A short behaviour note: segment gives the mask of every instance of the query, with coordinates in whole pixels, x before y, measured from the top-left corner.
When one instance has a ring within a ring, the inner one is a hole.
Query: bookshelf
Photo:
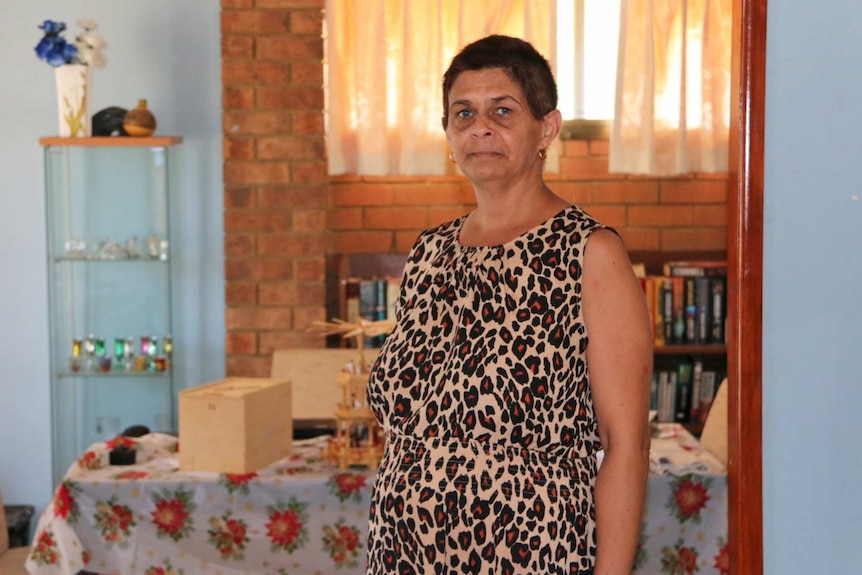
[[[359,254],[333,254],[327,257],[326,266],[327,279],[326,288],[327,297],[326,304],[327,318],[345,318],[345,286],[348,279],[369,280],[375,278],[400,278],[407,258],[407,254],[379,253],[363,253]],[[654,350],[654,367],[655,371],[678,371],[681,364],[699,365],[702,371],[714,372],[717,379],[714,384],[716,390],[727,369],[727,347],[724,341],[720,343],[674,343],[656,346]],[[652,276],[662,276],[664,263],[671,261],[691,261],[722,262],[727,260],[726,251],[691,251],[685,252],[633,251],[628,254],[633,264],[641,264],[646,274]],[[689,420],[676,419],[698,437],[702,429],[702,423],[695,419]],[[327,338],[327,347],[340,347],[345,344],[337,335]]]

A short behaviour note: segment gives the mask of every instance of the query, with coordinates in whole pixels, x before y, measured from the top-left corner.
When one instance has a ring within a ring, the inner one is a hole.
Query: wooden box
[[[179,391],[179,459],[181,469],[241,474],[255,472],[290,454],[292,442],[292,406],[291,382],[270,378],[230,378]]]

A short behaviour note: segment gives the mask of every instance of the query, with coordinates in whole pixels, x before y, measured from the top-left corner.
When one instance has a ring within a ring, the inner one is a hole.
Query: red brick
[[[254,0],[221,0],[221,6],[223,10],[250,8],[254,6]]]
[[[559,181],[549,186],[552,191],[564,199],[577,205],[590,204],[593,200],[593,187],[592,183]]]
[[[410,208],[370,207],[365,209],[364,226],[365,230],[372,230],[376,229],[381,230],[392,229],[390,230],[423,228],[427,227],[428,217],[426,208]]]
[[[222,36],[222,54],[223,58],[250,58],[254,57],[254,37],[229,35],[227,36]]]
[[[251,306],[256,305],[256,295],[257,291],[256,284],[251,283],[227,282],[225,292],[225,304],[228,308],[232,307]]]
[[[685,181],[663,181],[660,186],[662,203],[723,203],[727,201],[728,184],[726,180],[687,180]]]
[[[224,185],[239,185],[273,183],[285,183],[289,181],[289,166],[283,162],[236,161],[225,162],[224,169]]]
[[[312,254],[321,254],[326,253],[326,242],[324,233],[316,234],[271,234],[258,236],[257,241],[257,247],[259,255],[275,256],[300,256]]]
[[[225,263],[225,278],[226,282],[239,281],[252,281],[256,282],[287,281],[291,280],[293,276],[293,266],[291,260],[284,258],[267,258],[263,259],[228,259]]]
[[[320,36],[323,30],[323,12],[312,10],[295,10],[290,13],[290,32],[294,34],[306,34]]]
[[[290,78],[290,65],[285,63],[270,61],[242,60],[230,60],[222,62],[222,82],[227,85],[238,84],[262,84],[267,85],[288,83]]]
[[[658,202],[659,194],[657,182],[649,181],[634,181],[622,180],[610,182],[597,182],[590,184],[592,189],[592,201],[596,203],[631,204],[654,204]]]
[[[297,232],[318,232],[325,233],[327,230],[327,214],[325,210],[294,210],[292,216],[292,229]]]
[[[613,175],[608,173],[608,163],[607,158],[597,157],[560,157],[560,178],[570,180],[590,180],[599,179],[618,178],[619,176],[615,174]]]
[[[293,84],[299,85],[322,86],[324,83],[323,75],[324,71],[322,63],[315,61],[309,62],[292,62],[291,69],[291,75],[290,79]]]
[[[306,86],[289,86],[287,87],[260,87],[257,92],[257,105],[259,109],[311,110],[324,110],[324,95],[322,87]]]
[[[312,60],[320,62],[323,58],[323,39],[318,37],[296,36],[279,36],[275,37],[258,37],[257,42],[257,57],[261,59],[290,60]]]
[[[271,332],[262,333],[259,346],[262,353],[271,354],[275,349],[296,348],[306,348],[323,347],[326,341],[320,334],[308,332],[304,331],[293,331]]]
[[[224,247],[225,255],[235,257],[250,255],[254,254],[255,248],[255,236],[248,234],[225,234],[224,239]]]
[[[328,182],[327,164],[325,160],[318,161],[292,161],[292,169],[291,182],[299,184],[322,184]]]
[[[257,139],[257,157],[264,159],[308,159],[321,158],[325,156],[325,144],[322,138],[311,138],[305,137],[303,138],[289,137],[266,137]]]
[[[257,334],[254,332],[235,332],[226,334],[226,345],[225,350],[227,354],[245,354],[252,355],[257,352]]]
[[[426,225],[428,227],[435,226],[455,219],[472,211],[472,208],[461,206],[451,206],[453,207],[433,208],[434,207],[428,209],[428,221]]]
[[[692,209],[688,206],[632,206],[629,210],[628,224],[632,226],[650,226],[657,227],[688,226],[692,225]]]
[[[285,34],[290,32],[290,20],[289,13],[285,11],[267,10],[233,10],[221,12],[221,34]]]
[[[226,210],[234,209],[249,209],[255,207],[255,196],[252,189],[248,188],[238,188],[236,189],[226,189],[224,197],[224,206]]]
[[[424,206],[435,206],[451,204],[461,204],[461,185],[457,182],[445,182],[441,183],[412,185],[402,185],[394,187],[393,203],[397,205]]]
[[[362,208],[345,208],[330,210],[329,215],[329,223],[328,228],[331,230],[362,229]]]
[[[254,159],[254,140],[250,138],[223,138],[223,157],[226,159]]]
[[[712,173],[706,172],[699,172],[695,174],[697,179],[708,180],[729,180],[728,172],[716,172]]]
[[[225,312],[225,321],[227,330],[247,330],[251,329],[262,330],[278,330],[289,329],[292,324],[292,307],[248,307],[246,308],[228,308]]]
[[[585,157],[589,155],[589,145],[587,141],[583,140],[565,140],[561,153],[561,157],[571,158],[578,157]]]
[[[581,206],[588,214],[600,222],[610,227],[619,228],[626,225],[626,210],[625,206],[613,205],[603,205],[591,204],[589,205]]]
[[[589,152],[591,156],[605,156],[605,157],[609,155],[609,140],[590,140],[589,143]]]
[[[617,229],[623,240],[626,248],[629,252],[636,251],[656,251],[660,249],[661,239],[659,229],[621,227]]]
[[[325,0],[257,0],[257,8],[323,8]]]
[[[392,232],[384,231],[376,231],[372,232],[364,231],[358,231],[354,232],[343,232],[334,237],[334,252],[339,253],[388,253],[392,249],[393,243],[393,236]]]
[[[693,206],[693,221],[696,225],[705,227],[718,226],[726,227],[728,218],[727,207],[725,204],[719,204],[717,205],[697,205]]]
[[[323,322],[327,321],[325,308],[320,306],[311,306],[307,307],[297,307],[293,308],[293,328],[297,330],[306,330],[313,327],[313,322]]]
[[[346,206],[374,206],[391,205],[393,202],[394,192],[392,184],[369,184],[359,183],[331,186],[331,195],[332,205],[337,207]]]
[[[661,231],[661,248],[665,251],[718,251],[727,249],[727,237],[726,228],[718,227],[714,228],[700,228],[666,229]]]
[[[323,306],[325,302],[325,285],[313,283],[274,283],[272,284],[259,284],[258,289],[260,306]]]
[[[323,136],[325,127],[324,116],[322,112],[307,112],[297,111],[292,114],[293,119],[292,126],[292,133],[298,135],[306,135]]]
[[[326,277],[325,257],[322,255],[318,257],[302,259],[293,258],[294,268],[294,274],[296,281],[307,282],[323,282]]]
[[[222,100],[224,110],[231,110],[238,109],[245,110],[254,109],[255,101],[254,89],[249,87],[224,87]]]
[[[411,230],[407,231],[400,231],[395,233],[395,244],[393,253],[408,253],[415,243],[422,230]]]
[[[236,136],[245,135],[261,135],[283,133],[289,133],[291,122],[290,114],[275,112],[258,112],[224,112],[223,117],[223,127],[224,133]]]
[[[271,209],[292,209],[326,208],[327,203],[327,189],[322,186],[268,186],[256,189],[257,203],[260,208]]]
[[[269,377],[271,373],[271,356],[249,355],[228,355],[226,359],[226,377]]]

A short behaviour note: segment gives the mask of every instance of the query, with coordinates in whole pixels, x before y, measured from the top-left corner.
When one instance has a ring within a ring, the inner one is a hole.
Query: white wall
[[[51,445],[43,172],[39,137],[58,133],[53,69],[37,58],[33,50],[42,33],[36,28],[45,18],[67,22],[69,40],[78,30],[77,19],[94,18],[107,42],[108,67],[95,70],[93,113],[109,106],[133,107],[139,98],[146,98],[158,121],[157,134],[184,136],[180,173],[181,185],[175,195],[179,208],[171,216],[180,222],[171,246],[175,263],[175,304],[179,310],[174,336],[184,366],[177,377],[184,387],[224,376],[224,300],[222,214],[220,42],[219,2],[212,0],[149,0],[145,2],[106,0],[3,0],[0,19],[0,37],[5,38],[0,54],[0,200],[0,440],[0,486],[7,502],[35,504],[40,510],[51,497]]]
[[[836,0],[814,3],[804,0],[771,0],[768,7],[766,106],[763,424],[765,571],[768,575],[815,574],[848,575],[862,573],[862,350],[862,131],[862,41],[859,34],[862,5],[856,0]]]

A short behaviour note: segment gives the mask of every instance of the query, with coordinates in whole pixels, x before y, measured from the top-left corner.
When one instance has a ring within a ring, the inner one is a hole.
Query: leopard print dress
[[[464,247],[457,240],[465,216],[421,234],[409,256],[397,305],[397,327],[386,339],[368,382],[369,402],[386,435],[386,446],[375,484],[370,515],[368,574],[503,574],[592,573],[596,546],[593,490],[597,470],[596,453],[600,447],[585,358],[587,339],[580,305],[582,258],[589,233],[602,226],[573,205],[515,239],[501,246]]]

